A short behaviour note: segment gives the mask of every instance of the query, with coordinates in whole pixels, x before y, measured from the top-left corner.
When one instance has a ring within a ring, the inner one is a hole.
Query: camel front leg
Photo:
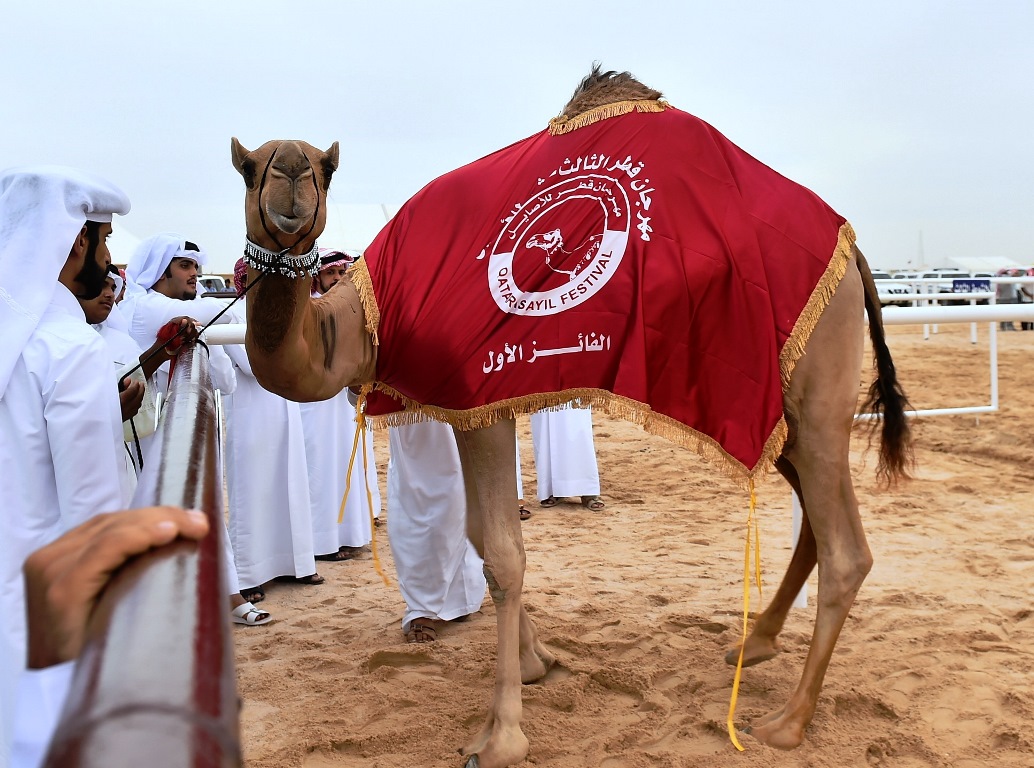
[[[539,639],[536,627],[521,600],[520,609],[520,622],[519,658],[521,679],[524,684],[533,683],[543,679],[556,662],[556,658]],[[467,514],[467,533],[469,539],[480,556],[484,559],[485,551],[482,514]]]
[[[520,658],[521,612],[521,593],[526,562],[519,517],[514,513],[517,508],[515,462],[515,425],[513,420],[504,420],[490,427],[466,432],[455,430],[464,479],[467,504],[468,534],[482,556],[489,589],[497,613],[497,664],[494,696],[481,732],[460,753],[467,757],[466,768],[503,768],[520,762],[528,754],[529,742],[519,726],[522,714],[521,689],[522,679]]]

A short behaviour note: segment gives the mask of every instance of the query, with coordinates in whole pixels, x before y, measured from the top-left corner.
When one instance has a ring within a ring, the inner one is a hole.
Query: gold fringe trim
[[[823,312],[828,305],[847,270],[852,254],[852,247],[856,238],[854,230],[846,221],[839,229],[837,244],[825,271],[805,305],[780,353],[780,372],[783,391],[787,390],[796,364],[804,353],[807,343]]]
[[[570,404],[576,407],[591,407],[640,426],[646,431],[693,451],[743,488],[748,488],[750,481],[767,473],[785,442],[787,432],[785,421],[781,418],[766,442],[762,457],[754,467],[749,469],[725,451],[719,443],[709,436],[691,428],[672,418],[654,411],[646,404],[600,389],[580,388],[513,398],[467,410],[456,410],[418,404],[387,385],[375,383],[373,388],[402,401],[405,410],[366,418],[373,428],[380,429],[427,421],[437,421],[447,423],[463,431],[487,427],[501,420],[544,410],[557,410]]]
[[[349,276],[357,292],[364,311],[367,331],[371,336],[373,346],[379,346],[378,330],[380,318],[380,314],[367,264],[365,259],[359,259],[349,271]]]
[[[553,136],[569,133],[580,128],[609,118],[627,114],[633,111],[642,112],[662,112],[672,105],[662,100],[627,100],[603,105],[593,108],[571,118],[561,116],[553,118],[549,121],[549,133]]]
[[[780,373],[782,391],[786,393],[797,363],[804,353],[809,339],[821,316],[828,305],[847,270],[852,253],[852,247],[855,241],[855,232],[849,223],[845,222],[840,228],[836,246],[825,271],[808,299],[779,355]],[[782,451],[788,432],[784,415],[779,421],[768,439],[757,465],[750,473],[750,478],[754,478],[769,471]]]

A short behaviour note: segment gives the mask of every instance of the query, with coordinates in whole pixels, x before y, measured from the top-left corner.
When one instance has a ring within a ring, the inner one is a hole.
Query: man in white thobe
[[[103,341],[89,325],[75,296],[90,298],[100,293],[110,258],[105,240],[111,229],[112,213],[127,214],[130,203],[122,191],[102,178],[66,167],[12,168],[0,174],[0,324],[4,338],[0,351],[0,465],[4,473],[4,530],[0,540],[0,748],[0,764],[6,763],[9,753],[16,684],[26,664],[25,609],[22,564],[27,555],[97,513],[119,509],[123,502],[119,480],[122,438],[117,382]]]
[[[379,518],[381,503],[374,456],[372,435],[368,430],[365,437],[366,470],[363,474],[364,446],[359,442],[349,482],[349,493],[345,499],[346,480],[357,428],[355,408],[348,398],[349,393],[345,390],[329,400],[300,404],[309,477],[309,491],[312,508],[313,544],[319,560],[344,560],[354,558],[372,539],[371,517]],[[332,249],[320,249],[320,271],[313,281],[312,298],[322,296],[341,280],[358,255]],[[366,496],[369,487],[372,506]]]
[[[487,585],[482,560],[469,540],[466,531],[466,500],[459,454],[452,427],[447,424],[429,421],[389,428],[388,501],[388,531],[400,589],[406,606],[401,628],[410,642],[422,643],[436,640],[436,622],[454,620],[478,612],[483,602]]]
[[[224,301],[210,297],[199,297],[197,293],[197,278],[199,271],[207,262],[207,254],[197,245],[174,233],[162,233],[143,240],[135,249],[126,266],[126,297],[120,304],[120,309],[127,322],[129,334],[144,350],[152,345],[160,329],[177,316],[188,316],[204,325],[213,321],[227,305]],[[217,346],[210,347],[210,361],[213,385],[224,394],[232,393],[235,382],[232,366],[227,355]],[[159,392],[167,392],[169,365],[162,365],[155,379]],[[232,318],[226,313],[215,322],[229,323]]]
[[[582,505],[593,511],[602,510],[605,506],[600,496],[600,482],[593,438],[591,410],[587,408],[574,408],[569,405],[560,410],[543,410],[530,415],[537,480],[537,495],[541,505],[545,507],[555,506],[560,498],[580,496]]]
[[[323,579],[316,573],[305,448],[299,404],[267,391],[255,380],[244,345],[229,345],[225,348],[235,366],[236,388],[231,396],[224,398],[227,426],[225,454],[229,497],[229,535],[243,597],[253,603],[265,599],[263,584],[278,577],[291,577],[308,584],[320,583]],[[248,274],[243,260],[239,260],[235,268],[234,283],[238,295],[243,294]],[[231,309],[237,322],[246,322],[245,298]]]
[[[154,391],[148,380],[160,364],[168,359],[168,354],[163,354],[158,341],[145,352],[125,330],[127,325],[114,301],[124,286],[124,279],[114,265],[109,265],[105,288],[96,299],[78,299],[88,321],[105,342],[118,377],[130,376],[130,380],[139,383],[141,390],[138,395],[130,399],[128,389],[120,392],[121,415],[126,449],[123,453],[122,478],[124,506],[128,506],[135,490],[141,461],[140,437],[146,437],[153,433],[155,425]],[[188,321],[187,317],[176,320]]]
[[[203,324],[214,321],[227,323],[234,319],[227,313],[215,320],[226,306],[221,300],[197,296],[197,279],[200,267],[207,263],[207,255],[198,245],[175,233],[160,233],[144,240],[136,247],[126,266],[126,297],[119,306],[129,325],[129,333],[142,347],[153,343],[160,329],[177,316],[186,315]],[[226,526],[219,529],[224,551],[225,575],[229,589],[234,622],[251,626],[266,623],[272,619],[267,611],[260,611],[239,594],[240,587]],[[219,346],[213,345],[208,349],[213,387],[225,396],[234,393],[236,379],[230,358]],[[161,393],[168,391],[168,365],[163,364],[153,378],[157,390]],[[150,452],[157,456],[156,445],[146,445],[142,454],[146,466]],[[141,442],[154,443],[149,437]]]

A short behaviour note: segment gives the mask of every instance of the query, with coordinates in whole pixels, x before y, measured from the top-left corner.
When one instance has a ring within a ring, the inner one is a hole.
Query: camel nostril
[[[300,146],[295,142],[284,142],[278,150],[272,164],[271,170],[286,177],[294,183],[311,173],[311,166]]]

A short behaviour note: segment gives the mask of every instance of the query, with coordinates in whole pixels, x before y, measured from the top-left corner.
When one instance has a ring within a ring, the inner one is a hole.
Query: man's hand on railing
[[[120,384],[119,398],[122,421],[126,421],[134,417],[138,412],[143,401],[145,390],[145,386],[142,382],[133,380],[126,376]]]
[[[184,344],[192,344],[198,340],[201,325],[191,317],[181,316],[172,319],[160,328],[157,334],[157,343],[162,344],[172,339],[165,348],[166,353],[171,357],[175,356]]]
[[[132,557],[169,543],[178,537],[199,540],[209,531],[208,519],[203,512],[164,506],[137,509],[99,515],[69,531],[53,542],[30,555],[24,565],[28,628],[28,667],[43,668],[76,658],[81,650],[87,623],[99,597],[114,572]]]
[[[175,358],[182,346],[196,343],[199,337],[201,328],[200,324],[192,318],[185,316],[178,316],[169,321],[158,330],[155,343],[140,355],[140,366],[146,379],[150,379],[159,367],[170,358]]]

